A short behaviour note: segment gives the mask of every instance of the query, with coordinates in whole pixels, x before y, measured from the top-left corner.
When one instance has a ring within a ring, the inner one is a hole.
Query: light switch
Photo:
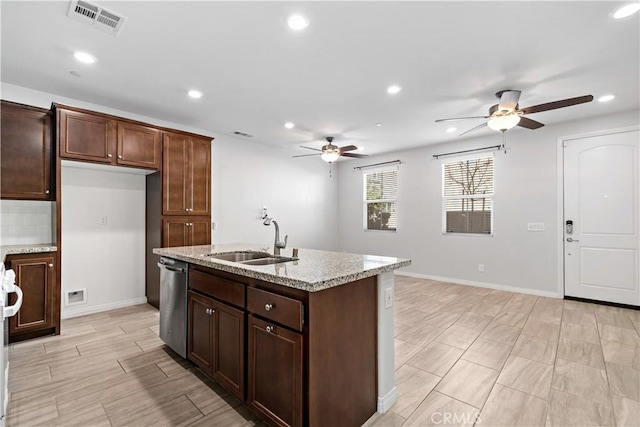
[[[107,225],[107,216],[100,216],[99,219],[99,225]]]
[[[533,232],[540,232],[545,231],[545,223],[528,223],[527,226],[527,230]]]

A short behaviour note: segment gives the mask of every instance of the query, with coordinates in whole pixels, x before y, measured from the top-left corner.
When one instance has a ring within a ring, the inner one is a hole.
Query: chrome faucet
[[[288,235],[285,235],[284,243],[278,240],[280,239],[279,232],[279,226],[277,222],[272,218],[266,216],[265,213],[263,224],[266,226],[272,225],[270,224],[273,223],[275,227],[274,251],[274,255],[280,255],[280,250],[286,248],[287,243],[288,239]]]

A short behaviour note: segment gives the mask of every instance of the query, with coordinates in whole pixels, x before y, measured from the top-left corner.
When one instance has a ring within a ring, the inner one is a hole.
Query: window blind
[[[364,186],[365,230],[396,230],[397,226],[397,204],[398,178],[397,169],[393,170],[388,170],[364,173]]]
[[[478,158],[447,162],[443,163],[443,232],[450,233],[491,234],[493,225],[494,164],[492,155]]]

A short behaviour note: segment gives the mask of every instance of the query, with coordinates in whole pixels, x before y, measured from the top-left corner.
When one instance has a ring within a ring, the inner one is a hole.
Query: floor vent
[[[68,11],[67,16],[75,20],[86,23],[96,28],[113,35],[118,35],[123,25],[126,18],[111,11],[103,8],[93,3],[83,0],[72,0]]]
[[[86,304],[86,288],[82,288],[84,289],[79,289],[66,292],[65,297],[65,306],[71,306],[79,304]]]

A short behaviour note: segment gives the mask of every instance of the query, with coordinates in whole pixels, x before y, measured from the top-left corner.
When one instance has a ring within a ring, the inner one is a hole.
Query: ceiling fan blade
[[[490,116],[472,116],[468,117],[451,118],[445,119],[439,119],[435,121],[436,123],[443,122],[453,121],[471,119],[485,119],[489,117]]]
[[[345,157],[358,158],[363,158],[368,157],[368,155],[351,153],[341,153],[340,155]]]
[[[510,110],[508,111],[515,110],[518,102],[522,91],[516,90],[507,90],[501,92],[499,105],[498,108],[500,110]]]
[[[591,95],[587,95],[579,97],[566,99],[542,104],[536,105],[519,110],[524,114],[531,114],[546,111],[567,107],[584,103],[590,102],[595,98]]]
[[[342,152],[358,150],[358,147],[353,145],[349,145],[349,146],[340,147],[339,150],[342,154]]]
[[[300,157],[317,156],[322,154],[320,153],[316,154],[312,154],[302,155],[295,155],[291,157]]]
[[[540,128],[544,126],[544,124],[526,117],[520,117],[520,121],[518,122],[518,126],[534,130]]]
[[[487,126],[487,124],[486,122],[466,131],[459,135],[457,136],[462,136],[466,134],[479,129]]]
[[[300,148],[304,148],[307,149],[321,152],[322,150],[314,148],[304,146],[300,146]]]

